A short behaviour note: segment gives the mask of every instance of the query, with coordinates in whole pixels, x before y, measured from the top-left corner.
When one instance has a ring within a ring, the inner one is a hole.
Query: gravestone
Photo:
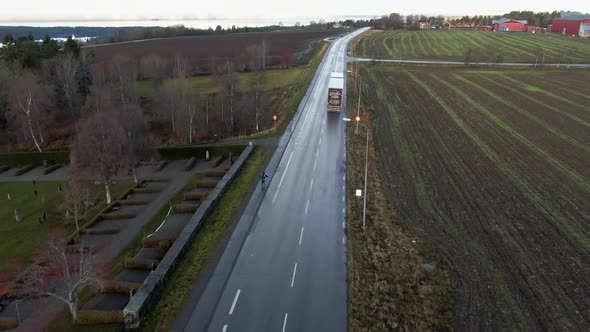
[[[210,159],[210,155],[208,150],[206,150],[206,161],[209,161]]]
[[[17,208],[15,208],[14,211],[15,218],[17,222],[21,222],[22,220],[22,216],[20,210]]]

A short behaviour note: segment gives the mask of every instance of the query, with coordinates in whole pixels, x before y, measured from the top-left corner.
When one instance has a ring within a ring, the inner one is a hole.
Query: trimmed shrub
[[[158,155],[160,159],[175,160],[185,160],[193,157],[204,160],[206,156],[206,151],[209,151],[210,156],[217,155],[221,155],[229,157],[230,151],[235,158],[237,158],[245,148],[245,145],[210,145],[204,146],[186,145],[184,146],[170,146],[160,147],[156,149]]]
[[[108,235],[115,234],[120,232],[120,229],[112,228],[105,229],[85,228],[86,229],[81,229],[80,232],[81,234],[94,235]]]
[[[168,164],[168,162],[167,160],[163,160],[159,162],[154,168],[155,171],[159,172],[165,168]]]
[[[34,168],[35,168],[35,165],[31,164],[27,165],[18,169],[15,173],[16,176],[19,176],[24,174],[28,172]]]
[[[205,200],[208,194],[207,192],[188,192],[184,194],[184,200],[196,200],[201,201]]]
[[[157,193],[161,191],[163,189],[159,188],[134,188],[133,191],[134,194],[139,193]]]
[[[48,152],[22,152],[0,153],[0,164],[3,164],[11,166],[23,165],[26,164],[43,165],[43,161],[47,161],[48,164],[69,164],[69,151],[52,151]]]
[[[172,213],[179,214],[188,213],[192,213],[196,212],[200,204],[175,204],[172,209]]]
[[[146,182],[168,182],[171,180],[168,178],[158,177],[155,177],[151,178],[147,178],[143,181]]]
[[[104,220],[112,220],[131,219],[133,218],[137,215],[130,213],[124,213],[113,212],[113,213],[100,214],[100,218]]]
[[[209,162],[211,167],[216,167],[220,165],[223,162],[225,158],[224,156],[218,156],[214,158]]]
[[[152,259],[136,258],[126,258],[124,264],[125,268],[130,269],[136,269],[151,270],[153,266],[154,267],[155,267],[159,264],[159,260]]]
[[[55,164],[57,165],[52,165],[45,168],[42,172],[43,175],[45,175],[49,174],[58,169],[63,166],[59,164]]]
[[[122,281],[110,280],[103,280],[103,293],[112,293],[129,294],[129,291],[136,290],[142,286],[142,283],[138,283]]]
[[[7,165],[4,165],[0,166],[0,173],[2,173],[6,171],[11,168],[11,167]]]
[[[6,330],[15,328],[19,325],[18,324],[17,318],[11,317],[0,317],[0,330]]]
[[[78,312],[77,323],[83,325],[107,324],[118,323],[123,323],[124,319],[123,310],[113,310],[109,311],[101,310],[81,310]]]
[[[205,175],[208,177],[215,177],[222,178],[226,173],[226,171],[220,170],[213,170],[205,172]]]
[[[130,200],[119,200],[121,201],[117,201],[117,204],[121,206],[129,206],[144,205],[149,204],[149,201],[145,201],[137,200],[138,201]]]
[[[206,179],[199,181],[197,184],[197,188],[214,188],[217,184],[220,181],[216,180],[204,180]]]
[[[172,243],[176,240],[176,236],[173,234],[168,234],[166,235],[153,235],[149,237],[147,237],[142,240],[142,244],[144,248],[160,248],[162,244],[163,241],[168,241]]]
[[[184,168],[185,171],[190,171],[195,165],[197,161],[196,157],[191,157],[188,161]]]

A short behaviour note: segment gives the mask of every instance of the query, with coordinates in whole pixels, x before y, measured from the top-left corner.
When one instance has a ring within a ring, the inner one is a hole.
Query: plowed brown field
[[[463,331],[498,330],[589,331],[590,324],[590,71],[465,70],[461,68],[428,68],[379,65],[364,65],[362,70],[364,98],[374,111],[375,141],[383,172],[389,185],[390,201],[403,225],[429,242],[452,276],[455,290],[456,329]]]

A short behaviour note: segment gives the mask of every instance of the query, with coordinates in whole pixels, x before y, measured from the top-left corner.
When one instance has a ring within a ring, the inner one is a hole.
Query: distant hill
[[[66,38],[72,35],[79,37],[111,37],[124,28],[118,27],[42,27],[20,26],[0,26],[0,38],[7,33],[11,33],[16,38],[23,36],[27,36],[31,32],[36,40],[42,39],[45,35],[49,35],[50,38]],[[128,29],[131,27],[126,27],[123,29]]]

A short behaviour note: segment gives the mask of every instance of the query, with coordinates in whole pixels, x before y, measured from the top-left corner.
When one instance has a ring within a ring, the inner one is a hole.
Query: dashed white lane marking
[[[346,240],[344,236],[343,236],[342,241],[344,245],[346,241]]]
[[[302,242],[303,231],[304,233],[304,227],[302,227],[300,235],[299,244],[300,246]]]
[[[282,332],[285,332],[287,322],[288,314],[287,312],[285,315],[283,327]]]
[[[345,180],[345,176],[344,174],[342,179],[343,179],[344,182]]]
[[[343,188],[343,192],[345,190],[345,186],[343,184],[342,190]]]
[[[278,194],[283,181],[286,174],[291,161],[293,155],[293,151],[292,151],[288,160],[288,162],[282,176],[272,201],[274,203]]]
[[[230,309],[229,314],[230,316],[233,312],[238,299],[241,292],[241,291],[242,290],[238,289],[234,298],[231,308]]]
[[[345,228],[346,228],[346,226],[345,222],[342,222],[342,227]]]
[[[227,324],[225,324],[223,328],[222,332],[226,332],[227,328]]]
[[[307,214],[308,213],[309,201],[308,199],[307,201],[305,210],[305,214]]]
[[[319,148],[316,153],[316,159],[319,155]]]
[[[291,283],[291,287],[295,286],[294,285],[294,280],[296,275],[297,267],[297,263],[295,263],[294,268],[292,279]]]
[[[343,196],[342,199],[343,203],[345,200],[345,196]]]
[[[321,145],[322,143],[322,141],[323,137],[320,137],[318,145]]]
[[[345,208],[344,209],[343,207],[342,212],[345,213]]]
[[[317,159],[314,164],[314,173],[316,171],[317,165]]]
[[[310,185],[310,189],[308,190],[312,191],[313,186],[314,182],[314,178],[312,178],[311,181]]]

